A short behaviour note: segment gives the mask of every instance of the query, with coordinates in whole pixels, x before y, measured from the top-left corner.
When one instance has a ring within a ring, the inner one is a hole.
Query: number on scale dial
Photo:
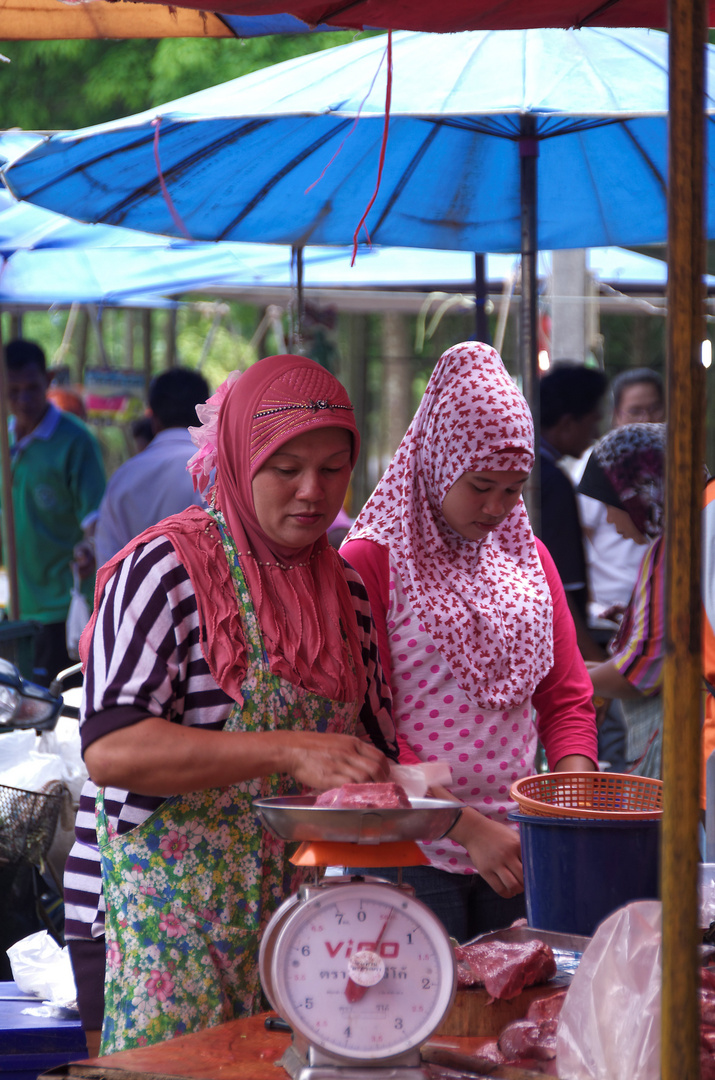
[[[352,1060],[395,1056],[420,1044],[438,1028],[454,997],[455,965],[451,944],[444,928],[429,909],[406,892],[384,884],[355,882],[330,888],[299,905],[280,930],[271,965],[271,980],[278,1008],[286,1020],[315,1046]]]

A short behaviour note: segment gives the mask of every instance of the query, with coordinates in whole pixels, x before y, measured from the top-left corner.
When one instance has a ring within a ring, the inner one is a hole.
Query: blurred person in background
[[[590,633],[599,644],[605,644],[612,638],[627,606],[637,579],[643,556],[643,546],[631,535],[627,535],[614,523],[612,509],[600,500],[580,491],[578,497],[590,591],[588,621]],[[663,383],[659,374],[651,369],[641,367],[623,371],[612,380],[611,389],[613,401],[611,431],[634,423],[659,423],[665,420],[665,404]],[[599,756],[614,771],[622,771],[626,766],[626,730],[622,704],[617,700],[613,700],[599,729]]]
[[[93,519],[104,492],[105,476],[99,444],[86,425],[71,413],[62,411],[47,398],[52,378],[42,348],[34,342],[18,339],[9,342],[4,351],[10,418],[10,446],[20,618],[36,622],[39,628],[35,638],[32,680],[47,687],[58,672],[72,664],[66,648],[66,623],[73,581],[71,566],[76,548],[84,538],[84,530]],[[86,556],[79,567],[88,601],[91,605],[94,563]]]
[[[154,437],[154,433],[152,425],[152,420],[150,416],[144,415],[134,420],[131,426],[131,432],[135,447],[135,452],[138,453],[145,450]]]
[[[614,527],[637,544],[641,553],[641,562],[633,590],[618,630],[609,647],[610,658],[599,664],[588,666],[595,694],[605,699],[620,699],[624,719],[623,771],[659,778],[661,774],[662,718],[662,672],[665,653],[665,546],[663,534],[666,432],[664,424],[639,423],[619,427],[605,435],[594,447],[578,489],[603,504]]]
[[[579,508],[585,540],[585,549],[591,593],[591,615],[592,619],[620,617],[631,595],[642,557],[642,548],[631,538],[622,536],[610,519],[605,503],[579,492]],[[612,430],[634,423],[659,423],[665,420],[665,404],[662,380],[658,373],[646,368],[637,368],[623,372],[614,379],[611,387],[613,398]]]
[[[602,371],[579,364],[564,361],[556,363],[540,382],[541,439],[540,448],[541,490],[541,538],[553,559],[562,582],[576,629],[579,650],[586,661],[604,659],[603,651],[589,631],[588,622],[589,585],[582,528],[574,485],[569,475],[560,464],[563,457],[580,458],[597,438],[603,414],[603,403],[608,383]]]
[[[203,495],[194,491],[192,479],[185,466],[195,450],[188,428],[198,423],[196,405],[205,402],[210,392],[207,382],[199,372],[184,368],[174,368],[156,377],[151,383],[148,403],[153,436],[142,451],[122,464],[110,478],[100,507],[95,536],[97,564],[102,565],[148,527],[191,505],[204,506]]]

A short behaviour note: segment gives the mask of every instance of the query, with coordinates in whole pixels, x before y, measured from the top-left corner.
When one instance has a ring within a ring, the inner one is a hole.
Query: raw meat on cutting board
[[[512,999],[527,987],[546,982],[556,974],[556,962],[550,946],[537,939],[528,942],[510,943],[497,941],[477,942],[455,948],[458,970],[458,986],[483,985],[493,999]]]

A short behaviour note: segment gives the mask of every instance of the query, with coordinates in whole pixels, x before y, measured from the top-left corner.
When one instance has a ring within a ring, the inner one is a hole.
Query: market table
[[[251,1018],[235,1020],[142,1049],[134,1049],[61,1066],[43,1075],[39,1080],[57,1080],[62,1077],[75,1080],[166,1080],[170,1077],[185,1080],[282,1080],[288,1075],[278,1061],[291,1044],[291,1035],[278,1031],[265,1029],[265,1018],[271,1014],[262,1014]],[[466,1055],[476,1053],[486,1040],[482,1037],[435,1037],[429,1040],[429,1046]],[[494,1080],[532,1080],[538,1075],[528,1070],[497,1065],[489,1075]],[[451,1071],[447,1074],[455,1080],[458,1074]],[[477,1072],[471,1076],[488,1075]],[[351,1076],[346,1068],[346,1080]],[[441,1076],[439,1068],[434,1075]]]

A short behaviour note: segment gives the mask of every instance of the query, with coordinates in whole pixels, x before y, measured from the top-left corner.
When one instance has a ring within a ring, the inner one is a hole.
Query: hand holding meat
[[[291,732],[286,770],[300,785],[322,791],[348,784],[377,783],[389,779],[389,759],[372,744],[367,743],[355,736],[309,732]]]

